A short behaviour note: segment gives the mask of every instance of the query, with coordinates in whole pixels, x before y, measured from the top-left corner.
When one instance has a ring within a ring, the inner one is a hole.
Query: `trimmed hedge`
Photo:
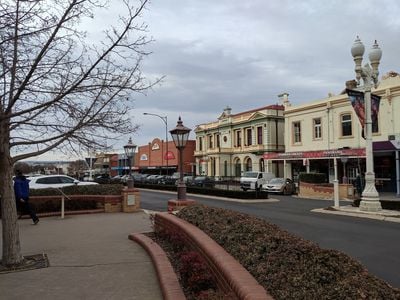
[[[188,185],[187,188],[187,193],[199,194],[224,197],[230,198],[245,199],[268,199],[268,191],[248,191],[244,192],[244,191],[225,190],[213,188],[208,188],[192,186]],[[177,191],[177,187],[173,185],[165,185],[149,184],[135,183],[135,187],[140,188],[144,188],[160,190]]]
[[[62,188],[62,191],[67,195],[121,195],[122,191],[124,187],[119,184],[98,184],[100,185],[74,186],[70,186]],[[60,190],[53,188],[49,188],[45,189],[30,189],[30,196],[44,196],[61,195]]]
[[[358,261],[339,251],[322,249],[316,244],[298,237],[280,228],[261,219],[241,213],[222,209],[197,205],[186,207],[180,211],[177,216],[195,225],[205,232],[229,253],[238,260],[275,299],[386,299],[400,299],[400,290],[392,287],[384,281],[369,273]]]
[[[315,183],[325,183],[326,181],[326,174],[322,173],[300,173],[299,176],[299,180],[300,182]]]

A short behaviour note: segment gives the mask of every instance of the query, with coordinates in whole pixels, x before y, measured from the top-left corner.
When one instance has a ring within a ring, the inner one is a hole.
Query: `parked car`
[[[29,185],[31,189],[57,188],[62,188],[67,186],[80,185],[98,185],[98,183],[94,182],[88,182],[80,181],[74,178],[64,175],[44,175],[42,176],[28,177],[29,181]]]
[[[97,175],[94,179],[95,182],[102,184],[107,184],[111,182],[111,179],[109,175],[107,174],[100,174],[102,175]]]
[[[177,178],[172,176],[165,176],[161,179],[160,180],[160,184],[169,185],[175,185],[177,180]]]
[[[291,179],[279,178],[272,178],[265,186],[265,190],[266,190],[270,193],[279,193],[287,195],[291,195],[292,194],[296,191],[296,187],[294,183]]]
[[[214,178],[206,176],[197,176],[199,177],[195,177],[193,181],[193,185],[203,187],[213,187],[215,186],[215,182]]]

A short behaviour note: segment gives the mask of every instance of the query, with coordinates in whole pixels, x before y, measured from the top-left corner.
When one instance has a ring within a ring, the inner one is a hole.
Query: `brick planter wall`
[[[273,299],[245,268],[220,246],[205,233],[195,226],[173,215],[166,213],[157,213],[155,216],[155,231],[167,231],[179,232],[183,237],[188,246],[199,253],[207,263],[217,282],[218,287],[223,291],[237,299]]]
[[[325,185],[308,183],[304,182],[300,182],[299,187],[299,191],[298,196],[304,198],[324,199],[329,200],[333,200],[334,192],[333,185]],[[350,199],[352,200],[356,198],[353,192],[354,187],[350,184],[339,184],[339,199]],[[351,195],[348,193],[351,192]]]

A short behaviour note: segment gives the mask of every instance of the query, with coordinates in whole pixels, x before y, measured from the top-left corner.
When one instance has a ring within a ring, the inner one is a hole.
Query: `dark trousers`
[[[29,202],[29,198],[27,199],[23,199],[26,201],[22,202],[19,200],[17,200],[17,209],[21,215],[28,214],[29,214],[33,221],[37,220],[38,218],[36,215],[36,213],[32,206]]]

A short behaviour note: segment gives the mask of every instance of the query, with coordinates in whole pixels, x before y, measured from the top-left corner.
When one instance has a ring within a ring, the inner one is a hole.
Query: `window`
[[[247,128],[246,131],[246,145],[248,146],[252,145],[252,130],[251,128]]]
[[[259,145],[263,144],[263,128],[264,127],[260,126],[258,127],[257,128],[257,144]]]
[[[299,122],[293,122],[293,139],[294,143],[301,143],[301,123]]]
[[[236,147],[240,147],[241,145],[241,132],[240,130],[236,130],[235,133],[235,145]]]
[[[66,177],[62,177],[63,176],[59,177],[59,178],[62,184],[63,183],[74,183],[74,179],[72,178]]]
[[[209,149],[212,149],[213,147],[213,136],[211,135],[208,136],[209,144]]]
[[[351,114],[344,114],[342,115],[341,116],[341,122],[342,136],[352,136],[352,119]]]
[[[217,134],[216,137],[216,142],[218,149],[220,146],[220,134]]]
[[[199,137],[198,142],[199,143],[198,147],[199,151],[202,151],[203,149],[203,138],[201,137]]]
[[[321,118],[315,118],[317,119],[313,119],[313,135],[314,139],[320,139],[322,138],[321,123]]]

